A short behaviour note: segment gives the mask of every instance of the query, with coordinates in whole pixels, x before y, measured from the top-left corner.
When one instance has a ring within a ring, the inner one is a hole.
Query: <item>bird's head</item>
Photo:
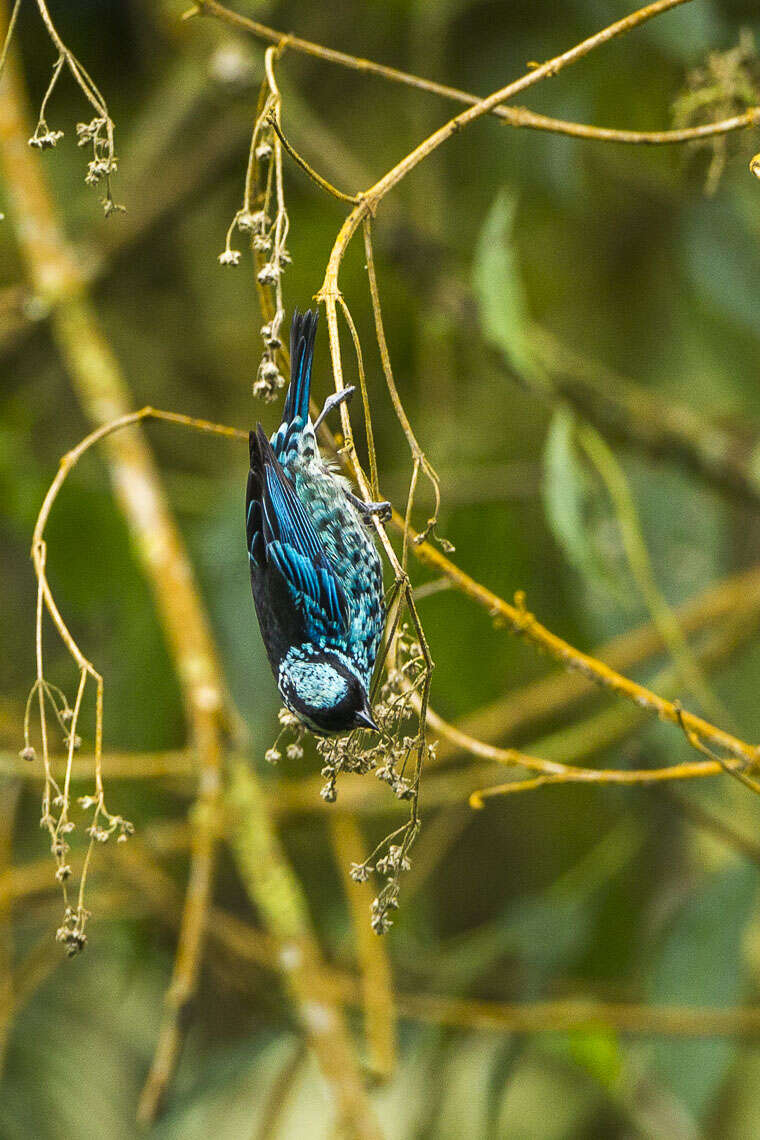
[[[291,652],[284,659],[279,669],[278,684],[282,696],[289,709],[313,732],[319,735],[333,735],[359,728],[377,729],[365,687],[337,654],[327,651],[313,656]]]

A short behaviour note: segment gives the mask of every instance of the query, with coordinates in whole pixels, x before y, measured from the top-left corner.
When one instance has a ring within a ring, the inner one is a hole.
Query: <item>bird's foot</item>
[[[314,425],[315,432],[326,416],[342,403],[351,399],[355,392],[355,386],[349,386],[328,396],[318,417]]]
[[[366,521],[375,514],[381,522],[385,522],[389,521],[392,515],[392,508],[391,503],[387,501],[371,502],[365,502],[349,492],[347,496],[352,504]]]

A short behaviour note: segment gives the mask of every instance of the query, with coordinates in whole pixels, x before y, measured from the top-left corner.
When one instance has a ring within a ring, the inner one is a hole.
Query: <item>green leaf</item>
[[[476,247],[473,276],[473,285],[479,307],[482,330],[487,341],[502,351],[511,367],[521,376],[534,382],[541,382],[541,372],[531,346],[526,302],[512,237],[516,210],[516,196],[503,189],[498,195],[486,218]]]
[[[571,411],[560,405],[553,415],[548,434],[544,454],[543,500],[546,517],[553,534],[569,561],[590,584],[600,587],[628,608],[630,595],[628,588],[629,574],[623,553],[617,524],[609,497],[598,476],[583,457],[575,438],[576,420]]]

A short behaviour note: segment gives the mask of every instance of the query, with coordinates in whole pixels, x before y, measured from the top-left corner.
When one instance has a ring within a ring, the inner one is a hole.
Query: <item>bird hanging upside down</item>
[[[375,728],[369,697],[369,688],[384,625],[384,601],[381,563],[366,524],[372,514],[389,514],[389,503],[364,503],[351,493],[348,482],[320,458],[315,431],[326,414],[354,393],[352,387],[331,395],[314,425],[309,417],[309,397],[317,313],[295,311],[291,327],[291,377],[280,426],[269,441],[260,424],[250,434],[250,463],[246,499],[246,532],[253,596],[264,644],[283,701],[305,726],[319,735],[337,734],[356,728]]]

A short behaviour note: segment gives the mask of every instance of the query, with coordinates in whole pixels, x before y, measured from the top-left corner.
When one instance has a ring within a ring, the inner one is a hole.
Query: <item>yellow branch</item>
[[[466,574],[428,541],[411,547],[421,561],[449,579],[456,588],[486,609],[490,616],[551,655],[568,669],[576,671],[589,680],[632,702],[645,711],[655,714],[662,720],[680,726],[681,715],[675,704],[623,675],[601,661],[575,648],[542,625],[525,607],[523,595],[517,594],[515,604],[510,604]],[[684,711],[682,717],[684,725],[699,738],[753,765],[759,757],[757,748],[697,716]],[[404,519],[394,511],[393,523],[401,531],[404,527]]]
[[[273,43],[287,42],[288,49],[366,74],[373,75],[414,89],[426,91],[463,104],[475,105],[481,100],[474,94],[315,43],[294,35],[287,35],[240,14],[213,0],[198,0],[186,15],[212,15],[231,26]],[[599,127],[566,121],[536,113],[521,107],[496,106],[488,112],[515,128],[524,128],[566,135],[580,139],[636,145],[665,145],[680,144],[725,134],[755,125],[760,121],[760,108],[753,107],[742,113],[718,122],[684,129],[649,132]]]

